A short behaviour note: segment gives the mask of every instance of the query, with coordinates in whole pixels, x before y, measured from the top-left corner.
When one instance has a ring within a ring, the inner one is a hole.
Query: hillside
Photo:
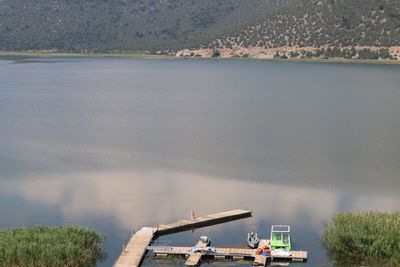
[[[132,51],[143,50],[176,49],[191,46],[196,46],[205,41],[214,39],[222,33],[231,32],[262,17],[266,11],[288,0],[203,0],[199,1],[189,0],[63,0],[43,1],[39,0],[0,0],[0,50],[14,51],[27,50],[41,50],[78,51],[87,50],[96,51],[127,50]]]
[[[395,59],[400,59],[400,0],[217,0],[54,0],[50,1],[30,0],[0,0],[0,50],[11,51],[38,50],[53,50],[69,52],[80,51],[108,52],[113,51],[177,51],[179,56],[233,56],[276,57],[336,57],[376,59],[381,57]],[[178,51],[184,48],[192,48],[189,50]]]
[[[239,32],[219,38],[209,44],[208,47],[231,47],[235,46],[250,47],[263,46],[268,48],[285,47],[318,47],[327,45],[336,46],[366,46],[387,47],[400,45],[400,1],[396,0],[291,0],[290,4],[273,13],[269,13],[266,17],[254,24],[243,28]]]

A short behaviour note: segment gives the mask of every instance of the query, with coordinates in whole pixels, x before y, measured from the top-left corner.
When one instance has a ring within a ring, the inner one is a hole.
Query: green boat
[[[277,249],[283,249],[289,252],[291,251],[290,225],[272,225],[271,230],[270,245],[272,250]]]

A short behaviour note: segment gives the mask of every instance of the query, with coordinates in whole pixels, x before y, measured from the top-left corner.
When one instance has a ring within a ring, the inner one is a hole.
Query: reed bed
[[[14,267],[19,266],[52,267],[56,266],[79,267],[84,267],[95,266],[97,261],[101,261],[105,259],[105,255],[101,247],[104,240],[104,236],[95,232],[95,231],[87,228],[75,226],[63,226],[50,228],[45,226],[37,226],[35,227],[0,230],[0,266]]]
[[[325,244],[336,262],[343,264],[348,264],[378,266],[400,266],[400,212],[390,213],[375,212],[353,213],[342,212],[335,215],[329,223],[326,223],[325,233],[324,234]]]

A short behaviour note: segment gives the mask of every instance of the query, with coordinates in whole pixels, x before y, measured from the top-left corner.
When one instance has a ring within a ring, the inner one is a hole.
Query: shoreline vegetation
[[[349,48],[339,50],[334,48],[330,49],[320,49],[314,50],[310,48],[288,49],[269,49],[267,53],[261,49],[247,49],[243,50],[221,49],[188,49],[176,51],[169,50],[163,51],[110,51],[102,52],[94,51],[66,52],[49,50],[31,51],[0,51],[0,59],[21,59],[52,57],[61,57],[70,58],[89,57],[98,58],[102,57],[123,58],[148,59],[213,59],[236,60],[258,60],[288,62],[332,63],[345,64],[349,63],[362,64],[400,64],[400,47],[394,48],[363,48],[360,50]],[[330,56],[325,55],[327,51]],[[362,54],[361,59],[358,53]]]
[[[374,61],[394,63],[400,63],[400,46],[388,47],[362,46],[348,46],[342,47],[334,46],[312,47],[280,47],[276,48],[258,47],[244,47],[239,46],[235,47],[210,48],[188,49],[181,50],[176,52],[176,56],[180,57],[231,58],[245,58],[266,59],[271,60],[275,59],[292,60],[327,61],[331,60],[340,61],[348,61],[367,62]]]
[[[368,266],[400,266],[400,212],[389,213],[381,212],[370,212],[358,213],[342,212],[335,215],[329,223],[326,223],[324,236],[325,244],[334,260],[340,264],[348,264]]]
[[[104,240],[104,236],[88,228],[76,226],[62,226],[56,227],[36,226],[27,228],[23,227],[11,229],[0,230],[0,266],[36,266],[40,267],[67,266],[73,267],[77,266],[84,267],[90,267],[95,266],[97,261],[102,261],[106,258],[106,254],[102,250],[102,244]]]

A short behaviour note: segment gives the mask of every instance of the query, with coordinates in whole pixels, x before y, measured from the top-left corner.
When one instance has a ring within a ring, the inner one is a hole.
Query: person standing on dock
[[[191,210],[191,218],[192,220],[196,219],[195,211],[193,210]]]

